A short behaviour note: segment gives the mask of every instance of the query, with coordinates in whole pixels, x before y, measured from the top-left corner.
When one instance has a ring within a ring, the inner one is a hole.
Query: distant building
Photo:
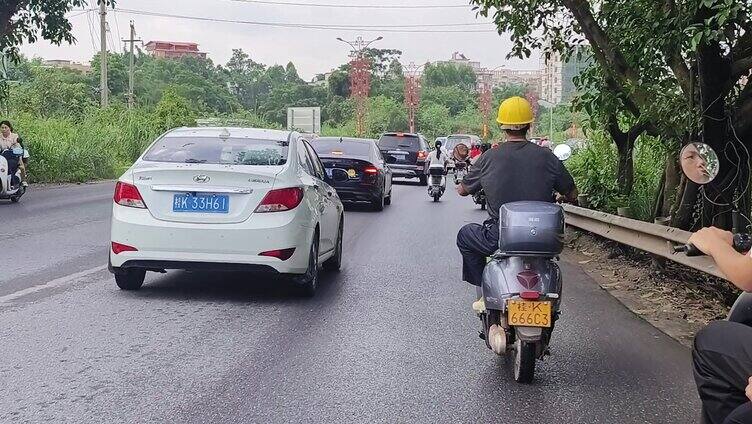
[[[204,52],[199,51],[197,43],[185,42],[155,41],[151,41],[146,44],[146,50],[151,53],[154,57],[163,58],[180,58],[186,56],[196,57],[204,59],[208,55]]]
[[[89,64],[85,64],[68,60],[45,60],[41,63],[43,67],[57,68],[68,69],[76,71],[83,73],[87,73],[91,71],[91,67]]]
[[[463,54],[459,52],[454,52],[449,60],[438,63],[450,63],[468,66],[473,70],[476,75],[478,88],[487,87],[497,87],[508,84],[525,85],[539,96],[541,91],[542,70],[518,70],[499,68],[491,70],[482,66],[480,62],[470,60]]]
[[[579,51],[574,54],[565,62],[560,54],[555,52],[551,54],[549,58],[542,56],[543,72],[541,90],[541,98],[555,104],[570,102],[576,91],[573,80],[586,68],[591,64],[592,57],[587,50],[587,47],[582,47]]]

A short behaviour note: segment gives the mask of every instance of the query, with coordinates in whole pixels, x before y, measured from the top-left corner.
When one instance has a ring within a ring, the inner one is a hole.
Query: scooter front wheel
[[[517,339],[515,343],[514,374],[515,381],[522,383],[529,383],[533,381],[536,362],[536,346],[534,343],[524,342],[519,339]]]

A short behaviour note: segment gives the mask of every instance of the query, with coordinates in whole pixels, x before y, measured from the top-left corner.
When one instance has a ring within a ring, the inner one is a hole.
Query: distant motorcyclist
[[[12,125],[9,121],[5,120],[0,121],[0,152],[18,148],[23,148],[19,141],[18,135],[14,133]],[[6,155],[6,159],[8,159],[9,175],[14,175],[19,168],[23,177],[25,174],[25,169],[23,161],[10,155]]]
[[[560,194],[570,201],[576,201],[577,192],[573,178],[551,150],[528,142],[526,135],[534,118],[532,109],[528,101],[520,97],[512,97],[503,101],[499,108],[497,120],[506,134],[506,141],[497,148],[489,150],[481,156],[456,190],[462,196],[471,195],[483,189],[487,197],[489,219],[482,224],[470,223],[461,228],[457,236],[457,245],[463,257],[463,280],[476,286],[480,286],[487,257],[493,254],[499,247],[499,211],[502,204],[518,201],[540,201],[555,202],[554,191]],[[478,310],[483,308],[482,298],[473,304],[473,309]]]
[[[429,166],[438,164],[443,166],[446,171],[449,158],[445,150],[442,146],[441,141],[436,141],[434,150],[430,152],[427,159],[429,163]]]

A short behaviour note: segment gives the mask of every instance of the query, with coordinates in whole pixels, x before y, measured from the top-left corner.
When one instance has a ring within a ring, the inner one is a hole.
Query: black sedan
[[[377,146],[375,140],[367,139],[336,137],[323,137],[314,139],[312,144],[326,170],[327,176],[336,190],[338,195],[343,203],[366,203],[371,205],[374,209],[379,211],[391,203],[392,187],[392,173]]]

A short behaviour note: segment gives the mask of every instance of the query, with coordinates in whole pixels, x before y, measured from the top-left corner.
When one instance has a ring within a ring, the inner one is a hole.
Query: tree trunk
[[[662,197],[662,204],[659,212],[661,216],[672,216],[672,212],[676,203],[680,188],[681,180],[681,175],[678,164],[678,153],[674,148],[666,153],[666,164],[664,172],[664,181]]]

